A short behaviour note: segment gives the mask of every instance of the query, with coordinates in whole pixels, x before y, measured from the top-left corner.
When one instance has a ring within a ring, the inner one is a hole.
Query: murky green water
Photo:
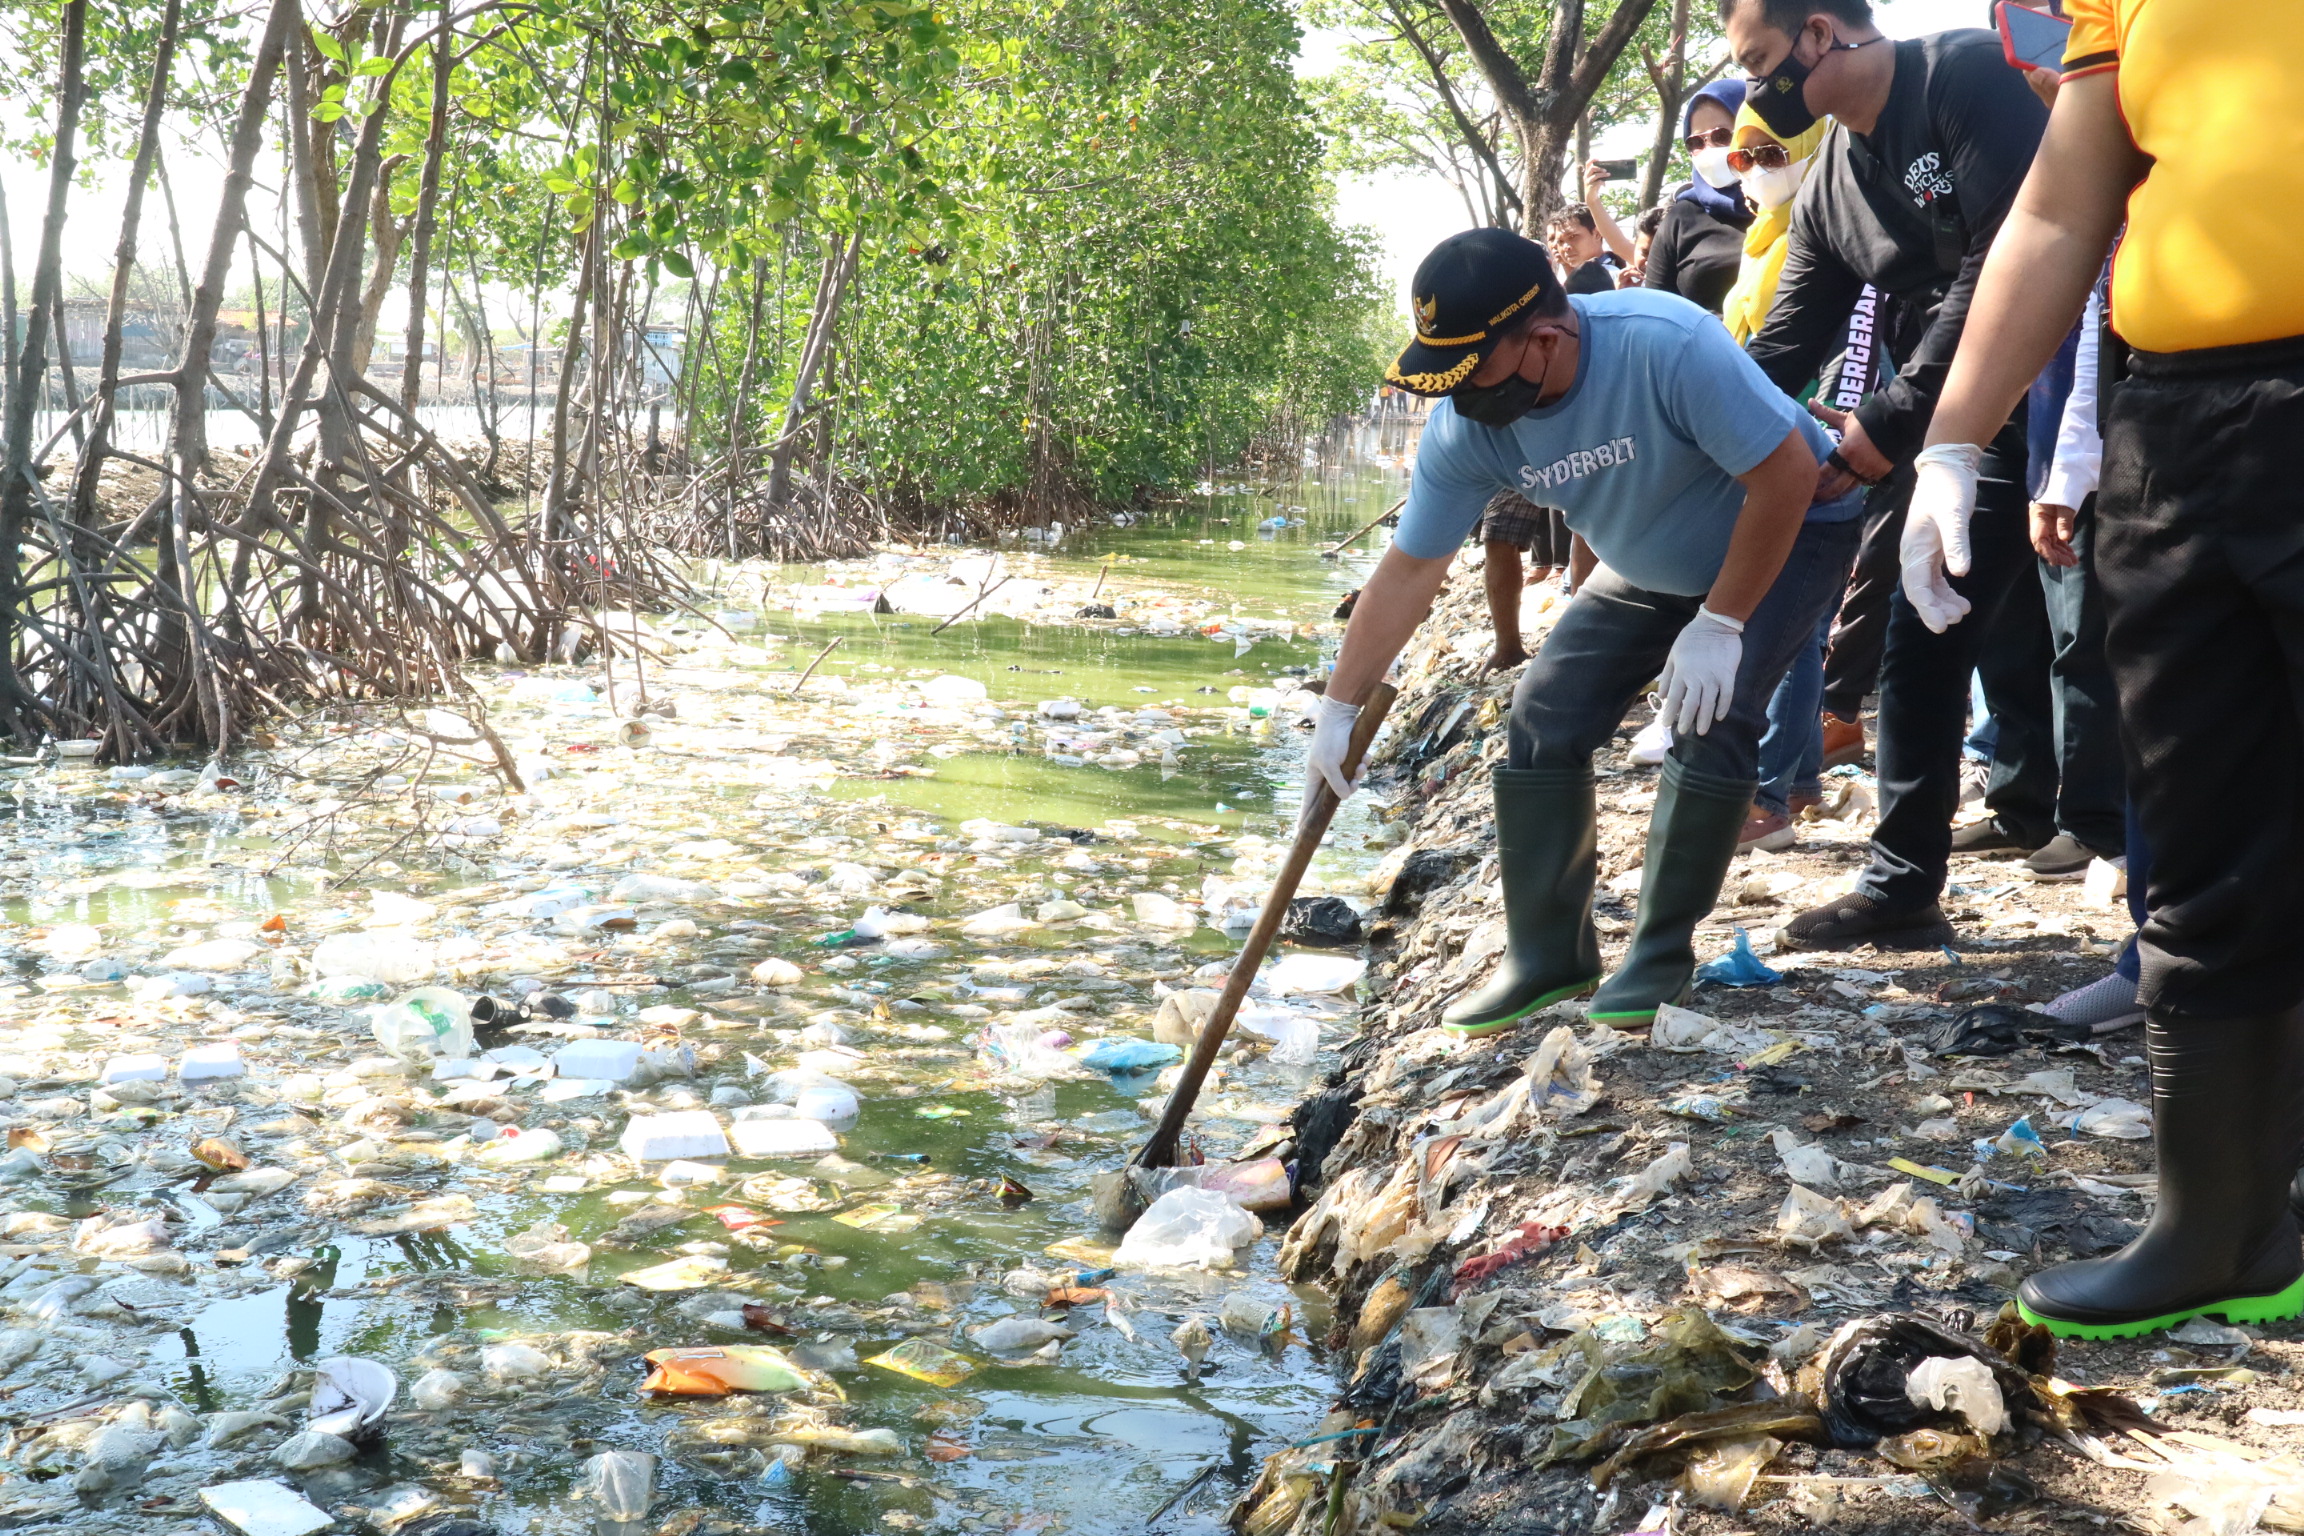
[[[636,1179],[551,1195],[531,1177],[399,1167],[397,1185],[474,1195],[479,1218],[438,1233],[363,1238],[317,1216],[304,1239],[271,1247],[315,1262],[287,1280],[176,1310],[177,1327],[148,1335],[150,1365],[201,1410],[256,1405],[292,1366],[339,1352],[386,1359],[408,1380],[436,1363],[470,1371],[481,1344],[589,1328],[622,1335],[609,1370],[397,1427],[382,1451],[304,1481],[319,1502],[368,1503],[397,1483],[441,1489],[503,1532],[579,1530],[589,1519],[566,1498],[578,1462],[611,1446],[667,1452],[682,1429],[728,1418],[728,1402],[641,1399],[637,1355],[652,1348],[733,1340],[615,1277],[689,1252],[726,1255],[736,1280],[793,1329],[772,1341],[873,1355],[908,1336],[1037,1308],[1000,1285],[1011,1269],[1076,1270],[1047,1247],[1096,1235],[1083,1206],[1089,1175],[1116,1164],[1143,1135],[1151,1077],[1054,1083],[1029,1092],[974,1088],[965,1026],[941,1010],[966,999],[952,963],[919,967],[863,951],[859,967],[807,1003],[944,1028],[901,1049],[878,1045],[863,1118],[842,1140],[846,1172],[733,1159],[734,1175],[774,1171],[813,1179],[827,1209],[785,1213],[766,1252],[724,1243],[708,1221],[683,1224],[628,1251],[599,1251],[582,1279],[524,1276],[502,1254],[504,1239],[545,1218],[595,1242],[656,1185]],[[1207,1532],[1262,1456],[1313,1421],[1331,1398],[1322,1298],[1288,1293],[1271,1278],[1272,1235],[1231,1275],[1122,1276],[1130,1337],[1094,1305],[1070,1313],[1077,1335],[1056,1365],[989,1365],[949,1390],[870,1368],[836,1370],[858,1426],[898,1430],[905,1456],[824,1460],[776,1482],[668,1454],[654,1516],[700,1510],[711,1528],[1137,1531],[1199,1479],[1157,1529]],[[1093,829],[1123,817],[1175,854],[1157,872],[1193,891],[1243,831],[1281,838],[1293,813],[1300,735],[1242,720],[1229,735],[1199,737],[1179,767],[1059,768],[1034,750],[965,752],[939,760],[934,778],[841,777],[822,800],[826,828],[950,827],[971,817]],[[977,678],[1005,705],[1064,695],[1095,705],[1210,709],[1231,689],[1320,664],[1313,638],[1264,639],[1238,657],[1231,642],[994,618],[931,634],[935,620],[860,614],[808,617],[771,609],[763,616],[779,647],[757,669],[757,687],[777,690],[835,634],[843,640],[821,672],[857,682],[930,668]],[[211,921],[355,901],[267,867],[277,828],[46,794],[28,780],[0,826],[21,856],[5,912],[16,923],[93,922],[165,942],[184,930],[188,900]],[[1277,497],[1230,491],[1063,540],[1049,573],[1091,578],[1110,554],[1122,589],[1208,599],[1245,617],[1323,620],[1374,559],[1381,533],[1329,563],[1317,551],[1385,509],[1403,478],[1374,440]],[[1241,1290],[1295,1312],[1294,1342],[1277,1352],[1222,1336],[1200,1381],[1188,1381],[1168,1333]],[[1236,1144],[1284,1112],[1320,1067],[1263,1067],[1212,1091],[1212,1139]],[[759,819],[748,791],[692,781],[668,758],[662,810],[686,837],[740,836]],[[809,936],[852,918],[830,908],[819,919],[705,929],[697,944],[727,937],[816,964]],[[1351,807],[1327,856],[1333,868],[1372,860],[1366,808]],[[1070,878],[1047,846],[1002,866],[1001,881],[1061,887]],[[1052,930],[996,946],[1009,958],[1112,948]],[[435,895],[488,872],[453,860],[444,880],[413,868],[377,883]],[[598,1100],[570,1104],[597,1149],[612,1146],[624,1114]],[[498,1456],[498,1484],[474,1488],[451,1475],[466,1444]],[[832,1218],[873,1200],[899,1207],[897,1229],[865,1230]],[[938,918],[964,915],[981,899],[953,889],[914,908]],[[1223,958],[1230,944],[1205,926],[1181,943],[1192,961]],[[87,1026],[70,1040],[93,1051],[134,1047]],[[930,1429],[957,1450],[949,1461],[918,1454]],[[1036,1196],[1012,1207],[993,1193],[1005,1178]],[[1028,988],[1041,1003],[1072,985],[1051,976]],[[1350,1032],[1341,1018],[1325,1029],[1330,1049]],[[1297,525],[1258,531],[1275,514]]]

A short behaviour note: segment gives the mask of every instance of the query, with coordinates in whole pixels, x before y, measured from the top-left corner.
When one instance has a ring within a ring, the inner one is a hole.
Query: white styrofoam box
[[[101,1075],[100,1082],[106,1085],[135,1081],[164,1081],[168,1074],[167,1057],[157,1054],[116,1055],[108,1061]]]
[[[710,1111],[696,1110],[634,1116],[628,1123],[618,1143],[623,1152],[638,1162],[727,1156],[731,1149],[719,1121]]]
[[[577,1039],[561,1047],[553,1056],[554,1071],[559,1077],[603,1079],[618,1082],[630,1080],[637,1068],[643,1053],[643,1046],[637,1042],[606,1038]]]
[[[772,1158],[820,1155],[838,1150],[838,1139],[830,1129],[818,1121],[793,1117],[777,1119],[743,1119],[732,1124],[729,1134],[739,1155],[752,1158]]]
[[[223,1042],[192,1047],[184,1052],[178,1063],[178,1077],[181,1082],[188,1083],[236,1078],[245,1075],[246,1068],[235,1043]]]

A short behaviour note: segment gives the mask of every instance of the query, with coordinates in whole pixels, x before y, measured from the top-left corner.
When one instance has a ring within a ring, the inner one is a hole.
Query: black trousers
[[[2134,356],[2131,376],[2109,392],[2095,559],[2108,607],[2108,645],[2128,751],[2129,787],[2152,852],[2147,919],[2140,933],[2142,999],[2161,1019],[2214,1018],[2290,1008],[2304,995],[2304,489],[2295,458],[2304,438],[2304,339],[2210,352]]]
[[[1960,750],[1966,731],[1970,677],[1987,648],[1995,623],[2018,581],[2037,602],[2036,558],[2029,544],[2025,486],[2026,440],[2021,413],[1988,445],[1980,471],[1976,506],[1971,522],[1971,572],[1951,583],[1972,605],[1971,613],[1939,635],[1927,630],[1899,587],[1891,596],[1887,640],[1881,675],[1877,752],[1880,811],[1868,865],[1856,885],[1859,892],[1892,909],[1911,910],[1934,902],[1944,885],[1950,851],[1951,821],[1958,805]],[[2004,742],[1995,769],[2019,778],[2032,770],[2007,754],[2047,740],[2046,731],[2018,731],[2016,743]],[[2045,713],[2046,689],[2043,675],[2037,703]]]
[[[1825,667],[1823,707],[1842,720],[1858,720],[1864,699],[1877,689],[1887,631],[1890,599],[1900,580],[1898,549],[1913,482],[1910,467],[1900,467],[1867,495],[1860,543],[1851,577],[1829,639]]]

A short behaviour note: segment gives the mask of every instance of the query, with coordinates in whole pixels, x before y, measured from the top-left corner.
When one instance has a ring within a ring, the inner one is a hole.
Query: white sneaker
[[[2145,1020],[2145,1010],[2138,1005],[2138,983],[2114,972],[2092,983],[2065,993],[2044,1005],[2043,1011],[2065,1023],[2085,1026],[2100,1035],[2130,1027]]]

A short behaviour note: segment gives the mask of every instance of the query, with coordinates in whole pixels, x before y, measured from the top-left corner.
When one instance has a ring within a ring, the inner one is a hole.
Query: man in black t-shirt
[[[1607,252],[1590,211],[1581,206],[1570,206],[1554,214],[1547,225],[1547,244],[1558,268],[1565,291],[1573,295],[1612,292],[1617,285],[1618,268]]]
[[[1799,192],[1775,304],[1747,351],[1779,386],[1797,393],[1843,343],[1849,314],[1867,282],[1905,307],[1917,330],[1891,381],[1848,412],[1822,406],[1817,413],[1845,435],[1831,463],[1853,479],[1876,484],[1909,465],[1920,448],[1991,242],[2029,168],[2047,113],[1991,32],[1967,29],[1896,42],[1877,31],[1865,0],[1719,0],[1731,50],[1750,78],[1748,103],[1775,135],[1788,140],[1826,113],[1836,119]],[[1938,943],[1949,932],[1938,903],[1951,850],[1970,677],[1994,613],[2019,579],[2034,580],[2027,530],[2025,434],[2020,412],[1986,450],[1972,541],[1952,602],[1985,610],[1968,623],[1952,624],[1935,594],[1908,581],[1893,597],[1880,680],[1879,776],[1881,809],[1868,866],[1854,892],[1794,918],[1784,935],[1795,948]],[[2007,826],[1999,817],[1963,837],[1965,851],[2044,845],[2054,827]],[[1900,565],[1928,567],[1933,524],[1912,523],[1903,535]],[[2011,745],[2044,748],[2050,737],[2018,720]]]

